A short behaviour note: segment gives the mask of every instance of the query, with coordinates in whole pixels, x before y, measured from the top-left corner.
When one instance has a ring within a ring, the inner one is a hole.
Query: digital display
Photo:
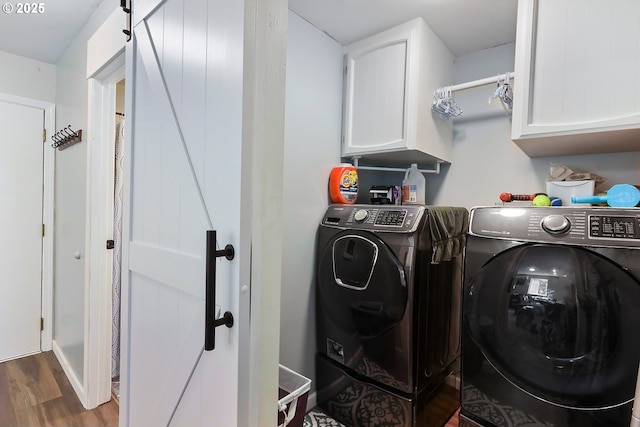
[[[589,216],[589,232],[591,237],[626,239],[640,239],[640,217],[605,216]]]
[[[375,221],[375,225],[398,226],[402,226],[407,212],[403,210],[401,211],[386,210],[382,210],[377,216]]]

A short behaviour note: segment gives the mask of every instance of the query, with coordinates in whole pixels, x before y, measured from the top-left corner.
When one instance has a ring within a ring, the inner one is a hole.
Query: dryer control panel
[[[605,246],[640,247],[640,208],[631,208],[623,209],[599,207],[570,207],[484,207],[472,209],[470,217],[470,235],[512,240],[542,242],[551,242],[586,245]]]
[[[594,238],[617,239],[623,239],[640,240],[640,216],[629,216],[591,215],[589,218],[589,230],[590,236]]]
[[[425,207],[421,206],[397,205],[336,205],[329,206],[329,207],[322,220],[322,225],[342,228],[359,229],[374,231],[401,232],[412,232],[416,231],[418,225],[424,214]]]

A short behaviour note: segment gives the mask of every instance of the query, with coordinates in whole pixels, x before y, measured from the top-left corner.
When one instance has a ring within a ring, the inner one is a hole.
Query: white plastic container
[[[406,171],[404,179],[402,183],[402,204],[425,204],[426,192],[426,180],[423,175],[419,170],[416,164],[412,164],[410,168]]]
[[[571,201],[571,197],[592,196],[594,195],[595,180],[581,180],[579,181],[548,181],[546,184],[546,192],[549,197],[557,197],[561,199],[563,206],[575,205]]]

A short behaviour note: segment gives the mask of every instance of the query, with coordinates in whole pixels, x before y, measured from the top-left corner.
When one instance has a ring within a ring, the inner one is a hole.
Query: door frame
[[[45,230],[42,243],[42,278],[41,284],[42,290],[41,313],[44,323],[41,334],[40,351],[52,351],[53,321],[53,264],[54,242],[54,190],[55,168],[55,149],[48,146],[51,137],[55,132],[55,104],[48,102],[8,94],[0,92],[0,101],[44,110],[44,128],[46,133],[43,150],[43,208],[42,217]]]
[[[246,332],[249,337],[246,348],[240,346],[239,394],[244,397],[239,402],[238,425],[270,427],[275,423],[274,403],[278,401],[282,265],[283,256],[282,247],[284,228],[283,184],[284,152],[286,38],[288,23],[288,0],[244,0],[245,13],[242,152],[243,172],[241,192],[248,196],[242,198],[242,210],[252,231],[243,234],[243,242],[250,251],[242,251],[250,271],[240,272],[250,277],[240,277],[241,283],[250,283],[250,302],[243,298]],[[245,291],[241,287],[241,296]]]
[[[83,405],[90,410],[111,399],[112,302],[112,283],[113,251],[105,248],[106,241],[113,233],[115,135],[115,118],[116,86],[118,82],[125,78],[125,53],[121,51],[88,80],[88,126],[87,139],[89,143],[87,151],[87,225],[86,242],[87,262],[85,266],[85,324],[84,382]]]

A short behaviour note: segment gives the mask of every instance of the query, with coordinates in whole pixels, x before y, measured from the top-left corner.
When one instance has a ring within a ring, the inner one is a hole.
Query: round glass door
[[[465,310],[465,318],[473,339],[490,362],[504,377],[523,390],[545,401],[572,408],[601,408],[621,405],[633,398],[640,354],[640,341],[637,336],[640,302],[640,284],[619,266],[606,258],[583,248],[553,245],[524,245],[506,251],[496,256],[471,278]]]
[[[334,325],[348,335],[364,338],[378,337],[386,332],[402,319],[407,301],[407,290],[404,269],[394,254],[384,242],[371,233],[345,231],[335,236],[322,250],[317,266],[319,303]]]

